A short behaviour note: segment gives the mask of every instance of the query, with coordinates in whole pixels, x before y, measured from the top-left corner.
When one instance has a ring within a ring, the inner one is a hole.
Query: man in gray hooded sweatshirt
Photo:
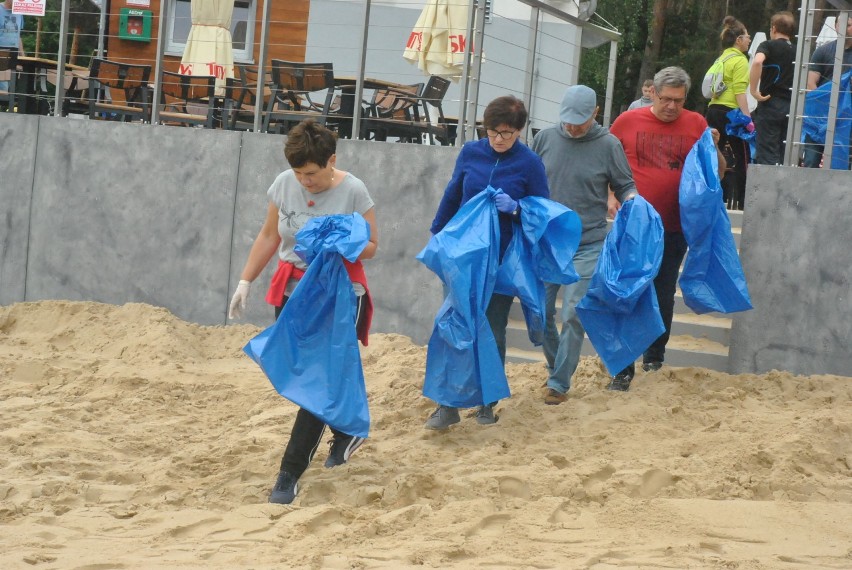
[[[572,261],[581,280],[563,288],[562,319],[561,333],[557,332],[555,317],[556,299],[560,288],[559,284],[546,283],[546,328],[544,351],[550,373],[545,398],[545,404],[558,405],[566,400],[572,377],[578,365],[585,332],[576,312],[576,305],[586,293],[608,230],[607,219],[609,191],[621,203],[635,196],[637,192],[629,165],[620,141],[594,120],[598,110],[595,92],[587,86],[577,85],[566,89],[560,109],[559,125],[542,130],[535,137],[531,147],[543,160],[551,193],[550,197],[575,211],[582,219],[582,234],[579,247]]]

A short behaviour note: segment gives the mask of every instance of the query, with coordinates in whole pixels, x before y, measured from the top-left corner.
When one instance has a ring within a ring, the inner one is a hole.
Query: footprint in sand
[[[531,492],[528,485],[525,481],[512,477],[504,477],[499,479],[498,486],[501,495],[525,499],[529,499],[531,496]]]
[[[465,533],[468,536],[480,535],[497,536],[503,534],[504,529],[511,519],[511,515],[507,514],[494,514],[482,518],[479,523]]]

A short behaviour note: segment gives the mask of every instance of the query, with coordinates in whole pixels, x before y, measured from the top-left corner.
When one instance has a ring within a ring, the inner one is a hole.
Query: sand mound
[[[51,301],[0,307],[0,556],[2,568],[406,568],[851,568],[852,556],[852,378],[825,376],[801,377],[782,372],[733,376],[690,367],[638,375],[629,394],[606,392],[606,375],[596,358],[583,359],[566,404],[545,407],[540,390],[546,374],[540,365],[508,365],[513,397],[498,404],[499,424],[481,427],[468,416],[446,433],[428,432],[421,427],[433,404],[420,395],[426,351],[400,335],[374,335],[362,354],[373,419],[371,437],[348,465],[326,471],[322,466],[327,450],[320,448],[293,506],[266,504],[296,408],[276,394],[258,367],[242,354],[242,345],[260,330],[252,326],[205,327],[185,323],[163,309],[140,304],[114,305]]]

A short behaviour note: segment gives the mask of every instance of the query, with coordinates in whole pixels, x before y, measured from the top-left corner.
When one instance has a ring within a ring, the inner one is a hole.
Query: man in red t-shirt
[[[690,78],[682,68],[672,66],[663,69],[654,76],[654,89],[651,106],[625,112],[616,119],[609,131],[621,141],[632,171],[637,190],[660,214],[664,228],[664,251],[660,270],[654,281],[660,312],[666,331],[643,353],[643,371],[650,372],[660,369],[664,360],[665,348],[670,336],[675,294],[679,270],[687,249],[687,244],[681,229],[679,203],[679,186],[684,163],[689,152],[708,126],[703,116],[683,108],[690,85]],[[627,391],[635,372],[632,364],[614,377],[608,389]],[[725,163],[719,152],[720,176],[724,173]],[[714,140],[718,141],[718,132],[714,131]]]

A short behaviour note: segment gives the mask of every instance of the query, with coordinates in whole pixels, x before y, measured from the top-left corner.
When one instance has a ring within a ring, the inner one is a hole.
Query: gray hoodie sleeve
[[[627,196],[632,193],[638,193],[633,178],[631,169],[621,143],[614,135],[609,135],[615,140],[615,144],[611,148],[611,156],[609,162],[609,176],[610,186],[619,202],[623,203]]]

